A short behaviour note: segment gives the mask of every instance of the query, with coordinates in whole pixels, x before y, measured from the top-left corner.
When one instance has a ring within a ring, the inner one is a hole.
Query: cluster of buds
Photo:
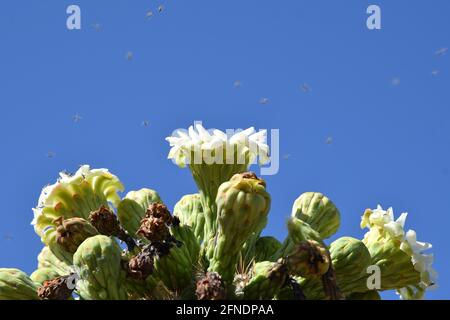
[[[198,187],[198,193],[183,196],[173,209],[173,216],[155,190],[146,188],[129,192],[122,199],[119,193],[125,190],[119,178],[105,169],[93,169],[83,165],[73,176],[63,172],[55,183],[44,188],[34,211],[33,225],[44,246],[38,257],[38,268],[30,276],[17,269],[0,269],[0,299],[39,300],[63,300],[68,299],[97,300],[150,299],[187,299],[210,300],[235,299],[296,299],[380,299],[380,291],[395,290],[405,299],[423,299],[426,290],[435,285],[437,273],[432,269],[433,255],[424,253],[431,248],[431,244],[417,241],[415,230],[404,231],[406,213],[395,220],[392,209],[384,210],[380,208],[365,210],[360,227],[369,229],[363,239],[341,237],[328,244],[328,239],[336,234],[341,224],[341,213],[328,197],[318,192],[305,192],[293,202],[292,213],[287,223],[288,235],[283,241],[261,234],[267,224],[272,201],[265,181],[248,169],[255,162],[266,163],[270,158],[265,133],[251,128],[228,135],[219,130],[207,130],[198,124],[186,130],[180,130],[167,139],[172,147],[169,156],[181,167],[188,166]],[[375,289],[367,287],[370,265],[381,269],[381,286]],[[76,286],[69,282],[76,275]],[[127,251],[121,247],[120,242],[127,244]]]

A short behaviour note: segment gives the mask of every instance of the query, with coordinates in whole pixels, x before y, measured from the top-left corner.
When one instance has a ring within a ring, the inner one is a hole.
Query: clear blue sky
[[[299,1],[226,0],[159,1],[53,0],[40,1],[6,0],[0,3],[0,139],[1,149],[0,218],[0,266],[21,268],[30,273],[34,270],[41,244],[29,223],[42,186],[55,180],[60,170],[75,171],[81,163],[108,168],[120,177],[128,191],[144,187],[155,188],[171,208],[183,194],[197,191],[188,170],[179,169],[166,159],[169,148],[164,139],[173,129],[187,127],[195,120],[202,120],[205,127],[225,128],[280,128],[282,160],[279,174],[265,178],[274,201],[267,233],[282,239],[285,234],[285,223],[295,197],[306,191],[321,191],[330,197],[342,211],[342,227],[338,234],[362,238],[364,231],[359,229],[360,217],[366,207],[393,206],[396,214],[408,211],[407,227],[416,229],[419,239],[433,243],[440,288],[428,294],[428,298],[450,298],[448,231],[450,219],[450,54],[439,56],[435,52],[450,45],[450,2],[446,0],[424,1]],[[366,27],[366,7],[374,2],[382,8],[382,31],[369,31]],[[69,4],[79,4],[82,11],[82,31],[66,30],[66,9]],[[299,90],[302,83],[310,85],[310,93]],[[258,103],[263,96],[269,99],[268,105]],[[232,85],[237,79],[243,83],[239,89]],[[155,12],[151,19],[145,19],[148,10]],[[133,60],[126,60],[127,51],[133,52]],[[162,13],[156,12],[159,4],[166,6]],[[72,121],[76,113],[83,118],[77,122]],[[329,136],[333,139],[331,144],[324,143]],[[151,125],[141,126],[146,119]]]

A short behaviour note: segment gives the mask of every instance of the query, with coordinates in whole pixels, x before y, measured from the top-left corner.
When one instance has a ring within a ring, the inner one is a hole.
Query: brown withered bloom
[[[240,174],[242,178],[247,179],[259,180],[259,184],[265,187],[266,185],[266,181],[258,177],[254,172],[244,172]]]
[[[102,206],[98,210],[91,212],[89,216],[89,220],[94,227],[103,235],[110,236],[117,236],[123,231],[118,220],[116,216],[108,207]]]
[[[82,242],[88,238],[99,234],[98,233],[97,230],[87,221],[81,218],[75,217],[76,218],[65,219],[62,217],[60,217],[53,222],[57,225],[56,234],[56,239],[57,243],[61,246],[67,251],[74,254],[78,247]]]
[[[215,272],[208,272],[203,278],[197,281],[196,288],[196,293],[198,300],[224,300],[226,297],[226,289],[224,283],[221,278],[219,274]]]
[[[180,222],[178,218],[172,216],[170,212],[166,206],[160,203],[153,203],[148,207],[145,217],[141,221],[141,225],[137,232],[137,234],[142,236],[152,242],[156,242],[169,241],[171,240],[169,229],[170,226],[178,226]]]
[[[137,234],[142,236],[152,242],[156,242],[163,241],[170,236],[169,229],[168,227],[162,218],[151,217],[147,217],[141,220],[141,225],[137,232]]]
[[[145,217],[148,218],[152,217],[160,219],[166,224],[169,226],[173,224],[174,220],[174,219],[167,207],[163,204],[154,202],[150,205],[146,212],[146,213]]]
[[[150,250],[144,250],[130,260],[128,264],[128,272],[129,276],[137,280],[144,280],[153,273],[154,269],[154,253]]]
[[[38,295],[41,300],[68,300],[71,296],[74,289],[69,289],[68,280],[70,276],[62,276],[54,279],[45,281],[42,286],[38,289]]]
[[[123,229],[116,215],[108,207],[102,206],[97,210],[90,213],[89,218],[90,223],[97,229],[100,234],[108,236],[113,236],[125,242],[128,246],[128,250],[132,251],[136,246],[134,239]]]

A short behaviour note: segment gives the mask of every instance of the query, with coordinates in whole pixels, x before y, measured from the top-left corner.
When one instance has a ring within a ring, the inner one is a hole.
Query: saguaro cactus
[[[188,299],[211,300],[234,299],[337,299],[378,300],[383,290],[396,290],[403,299],[422,299],[427,289],[435,285],[437,274],[432,268],[433,256],[424,252],[431,248],[431,244],[416,241],[416,232],[404,230],[406,214],[395,220],[392,209],[366,209],[361,220],[361,227],[369,229],[362,240],[342,236],[330,244],[327,239],[337,233],[341,222],[341,215],[335,204],[326,196],[318,192],[304,192],[293,203],[291,216],[287,222],[288,236],[282,241],[261,233],[266,226],[271,205],[270,187],[254,173],[248,171],[252,163],[267,163],[269,154],[265,131],[256,132],[253,128],[228,134],[218,130],[207,130],[198,124],[185,131],[180,130],[167,139],[171,147],[169,157],[180,167],[188,166],[198,187],[198,193],[185,195],[175,205],[172,213],[155,190],[147,188],[129,192],[122,198],[118,195],[125,190],[118,177],[103,169],[93,169],[83,165],[73,176],[63,172],[56,183],[44,188],[34,211],[33,227],[45,245],[38,256],[37,269],[30,276],[17,269],[0,269],[0,299],[83,299]],[[369,267],[381,270],[379,288],[368,287]]]

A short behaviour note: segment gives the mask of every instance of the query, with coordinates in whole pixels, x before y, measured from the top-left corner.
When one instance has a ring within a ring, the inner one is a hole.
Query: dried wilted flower
[[[43,286],[38,289],[38,296],[43,300],[66,300],[70,298],[74,289],[70,289],[67,281],[70,276],[61,276],[63,277],[58,277],[52,280],[44,281]]]
[[[226,298],[226,289],[224,283],[221,278],[219,274],[215,272],[208,272],[204,277],[197,282],[196,287],[196,295],[199,300],[222,300]]]

